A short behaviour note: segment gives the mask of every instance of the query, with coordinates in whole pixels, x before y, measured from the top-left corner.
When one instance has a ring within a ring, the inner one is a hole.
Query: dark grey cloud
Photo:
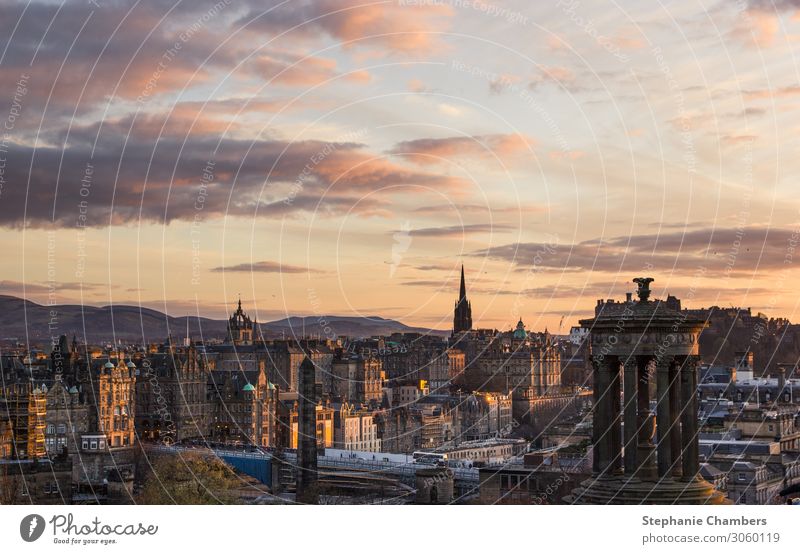
[[[487,256],[512,262],[520,267],[551,272],[570,271],[594,271],[638,275],[644,271],[654,274],[658,272],[689,276],[704,267],[707,276],[746,276],[758,271],[770,271],[784,268],[791,269],[800,264],[800,259],[793,253],[800,236],[799,231],[783,228],[749,227],[742,230],[731,228],[714,229],[708,228],[658,234],[646,234],[590,240],[573,244],[563,244],[548,248],[539,243],[514,243],[472,252],[476,256]]]
[[[155,142],[152,135],[138,133],[133,125],[130,136],[121,124],[91,126],[72,130],[67,144],[35,147],[12,143],[6,156],[5,179],[0,206],[0,225],[11,227],[55,225],[72,227],[83,221],[88,227],[141,221],[162,222],[211,218],[225,215],[263,217],[309,211],[341,213],[353,208],[354,213],[367,213],[383,208],[380,199],[360,200],[366,193],[397,185],[419,185],[443,190],[462,186],[458,179],[427,172],[407,169],[384,158],[373,158],[360,144],[316,141],[286,142],[278,140],[249,141],[200,135],[183,137],[167,136]]]
[[[493,233],[510,231],[516,228],[512,226],[497,224],[467,224],[463,225],[459,225],[413,229],[407,231],[410,236],[417,237],[440,237],[463,236],[469,234]],[[390,234],[405,232],[401,230],[391,232]]]
[[[0,295],[10,295],[22,297],[30,294],[37,295],[52,293],[57,295],[60,291],[86,291],[107,290],[110,288],[119,288],[115,286],[110,287],[106,284],[87,282],[56,282],[52,283],[42,282],[32,282],[24,283],[19,281],[7,280],[2,280],[0,283]]]
[[[149,97],[182,88],[197,71],[196,80],[206,80],[210,69],[231,65],[237,56],[235,48],[215,49],[230,36],[229,25],[241,10],[241,5],[217,0],[157,1],[148,2],[108,1],[96,8],[91,2],[4,2],[0,5],[0,36],[4,36],[0,97],[6,102],[20,74],[29,75],[26,110],[44,110],[44,102],[48,104],[46,116],[49,121],[58,116],[70,117],[73,112],[83,114],[93,110],[97,104],[119,99],[134,99],[145,93]],[[31,119],[39,121],[41,112]],[[151,86],[147,86],[151,78],[156,78]]]
[[[237,264],[228,266],[221,266],[210,269],[213,272],[236,272],[259,273],[299,274],[306,273],[323,273],[322,271],[298,266],[290,265],[272,261],[260,261],[258,262]]]
[[[748,6],[750,9],[754,9],[766,11],[782,11],[800,9],[800,0],[748,0]]]

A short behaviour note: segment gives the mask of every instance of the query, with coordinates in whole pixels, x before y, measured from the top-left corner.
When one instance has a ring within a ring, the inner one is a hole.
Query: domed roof
[[[515,330],[513,333],[514,339],[523,339],[527,338],[527,333],[524,324],[521,319],[518,322]]]
[[[109,361],[105,363],[104,366],[105,369],[112,369],[115,367],[114,364]]]
[[[255,387],[251,384],[249,383],[245,385],[242,390],[248,392],[250,392],[255,391]]]
[[[267,384],[267,388],[270,390],[274,390],[276,388],[274,384],[272,382],[268,382]]]
[[[69,393],[73,394],[77,394],[79,392],[76,386],[73,386],[69,389]]]
[[[131,361],[130,360],[127,364],[127,368],[136,368],[136,365]]]

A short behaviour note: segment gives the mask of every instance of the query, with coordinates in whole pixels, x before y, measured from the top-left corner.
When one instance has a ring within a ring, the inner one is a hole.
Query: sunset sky
[[[291,315],[377,315],[428,327],[449,329],[463,262],[476,326],[510,327],[521,316],[529,328],[564,332],[592,311],[598,297],[623,297],[637,275],[653,276],[655,296],[678,295],[687,307],[740,305],[797,322],[800,220],[800,73],[800,0],[643,2],[417,1],[330,0],[274,2],[202,0],[130,2],[99,0],[92,2],[3,2],[0,8],[0,239],[0,291],[43,303],[140,304],[178,315],[225,316],[241,295],[246,310],[263,322]]]

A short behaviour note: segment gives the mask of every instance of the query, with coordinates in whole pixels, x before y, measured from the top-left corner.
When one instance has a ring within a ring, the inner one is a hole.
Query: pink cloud
[[[458,158],[470,158],[479,157],[485,159],[490,159],[500,158],[503,163],[513,162],[516,158],[530,154],[536,144],[535,139],[519,134],[494,134],[466,137],[448,137],[439,139],[429,138],[401,142],[392,149],[392,153],[420,165],[427,165],[440,164],[447,160]]]

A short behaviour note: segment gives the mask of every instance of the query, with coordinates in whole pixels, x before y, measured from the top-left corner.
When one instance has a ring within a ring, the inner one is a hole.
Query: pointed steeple
[[[471,330],[472,328],[471,306],[466,296],[465,273],[463,264],[462,263],[459,297],[455,304],[453,330],[453,334]]]

